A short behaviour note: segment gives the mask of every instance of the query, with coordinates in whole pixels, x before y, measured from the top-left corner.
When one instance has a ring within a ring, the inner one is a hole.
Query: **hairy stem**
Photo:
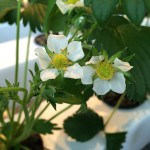
[[[17,85],[18,81],[18,77],[19,63],[19,44],[20,30],[20,16],[21,4],[21,0],[18,0],[17,16],[17,23],[16,38],[16,63],[15,67],[16,65],[15,72],[15,85]]]
[[[66,107],[56,114],[49,119],[50,122],[52,120],[67,110],[73,106],[74,105],[70,105]]]
[[[28,39],[27,47],[26,58],[24,72],[24,88],[26,88],[27,84],[27,78],[28,66],[29,52],[30,43],[31,39],[31,29],[29,30]]]
[[[125,93],[123,93],[118,100],[116,105],[111,113],[108,118],[105,124],[105,129],[106,127],[115,113],[119,107],[123,100],[125,95]]]

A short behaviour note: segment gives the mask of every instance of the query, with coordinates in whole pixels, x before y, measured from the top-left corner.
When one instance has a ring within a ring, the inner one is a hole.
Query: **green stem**
[[[50,122],[52,120],[67,110],[73,106],[74,105],[70,105],[66,107],[56,114],[49,119]]]
[[[50,104],[48,103],[39,114],[36,119],[37,121],[39,119],[42,114],[43,114]]]
[[[8,114],[9,119],[12,124],[13,120],[12,120],[9,108],[6,109],[6,110]]]
[[[21,108],[19,112],[19,113],[18,117],[17,122],[20,123],[21,116],[23,109]]]
[[[0,115],[0,118],[1,126],[4,126],[5,124],[4,120],[3,115]]]
[[[125,93],[123,93],[118,100],[117,104],[116,105],[111,113],[108,118],[105,124],[105,129],[106,127],[110,121],[114,114],[116,112],[123,100],[125,95]]]
[[[15,91],[19,91],[24,92],[24,96],[23,101],[25,101],[27,96],[28,92],[25,88],[17,87],[8,87],[4,88],[0,88],[0,92],[4,92]]]
[[[34,102],[30,108],[29,113],[31,112],[30,122],[34,122],[34,120],[35,114],[40,105],[42,101],[41,100],[41,96],[45,88],[45,84],[41,87],[40,92],[40,94],[38,95],[34,101]]]
[[[33,96],[33,87],[31,87],[28,97],[26,99],[26,103],[29,103],[31,99]]]
[[[28,37],[27,49],[26,56],[25,66],[24,73],[24,88],[26,88],[27,84],[27,78],[28,64],[29,54],[29,50],[31,38],[31,33],[32,33],[30,28],[29,32]]]
[[[15,73],[15,85],[16,87],[18,83],[18,79],[19,65],[19,44],[20,30],[20,18],[21,4],[21,0],[18,0],[17,15],[17,23],[16,38],[16,58]],[[12,121],[14,118],[16,104],[14,100],[12,110]]]
[[[21,0],[18,0],[17,16],[17,24],[16,39],[16,63],[15,67],[16,65],[15,72],[15,85],[17,85],[18,79],[18,72],[19,68],[18,70],[19,66],[19,43],[20,29],[20,16],[21,4]]]
[[[29,134],[31,130],[30,123],[30,121],[27,107],[25,103],[23,103],[22,107],[25,115],[25,119],[26,123],[24,127],[23,133],[21,133],[21,135],[13,141],[13,145],[15,145],[19,143],[25,139]]]

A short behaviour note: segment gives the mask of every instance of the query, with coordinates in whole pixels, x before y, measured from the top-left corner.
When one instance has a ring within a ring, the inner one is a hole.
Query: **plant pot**
[[[42,46],[47,44],[47,40],[44,34],[39,34],[41,35],[36,36],[34,40],[36,44]]]
[[[124,144],[123,142],[123,146],[122,150],[130,150],[128,149],[137,150],[149,150],[150,148],[150,132],[149,134],[150,128],[150,114],[146,114],[148,115],[143,116],[143,118],[139,119],[136,120],[132,125],[129,130],[129,131],[126,136],[127,139]]]
[[[9,149],[12,150],[16,150],[18,148],[20,150],[24,150],[24,149],[20,147],[22,146],[27,148],[31,150],[44,150],[43,142],[41,136],[38,134],[34,134],[32,135],[25,140],[20,144],[21,146],[14,146],[16,147]]]
[[[102,99],[103,101],[104,102],[110,106],[114,107],[117,103],[118,99],[120,98],[121,94],[111,92],[107,93],[105,96],[104,95]],[[131,109],[136,107],[140,105],[141,104],[143,104],[139,102],[131,99],[131,100],[126,97],[128,96],[124,96],[123,100],[120,105],[119,108],[124,109]]]

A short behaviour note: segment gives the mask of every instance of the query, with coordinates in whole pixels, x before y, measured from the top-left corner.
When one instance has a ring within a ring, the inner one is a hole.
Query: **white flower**
[[[83,7],[84,5],[84,4],[83,0],[56,0],[56,3],[58,7],[63,14],[67,13],[67,11],[71,10],[76,7]]]
[[[120,94],[124,92],[126,87],[125,80],[124,76],[122,72],[124,72],[129,71],[132,67],[129,63],[125,62],[122,61],[117,58],[115,59],[113,64],[106,60],[105,59],[103,55],[99,55],[101,56],[94,56],[85,64],[91,64],[91,66],[84,66],[82,67],[82,71],[80,71],[80,75],[81,81],[83,84],[92,84],[93,82],[93,89],[96,93],[98,95],[104,95],[111,90],[117,93],[121,93]],[[117,70],[119,69],[120,71]],[[93,80],[94,77],[94,82]]]
[[[78,63],[74,63],[77,61],[83,58],[84,56],[83,50],[82,49],[81,42],[77,41],[73,41],[68,44],[68,42],[67,38],[63,35],[54,35],[52,34],[48,36],[47,45],[48,48],[47,53],[44,49],[40,48],[35,49],[35,52],[38,57],[40,65],[43,70],[40,74],[41,80],[44,81],[48,80],[49,79],[55,79],[60,73],[60,71],[64,71],[64,77],[72,78],[76,79],[80,77],[77,74],[77,72],[79,72],[81,68],[81,67]]]

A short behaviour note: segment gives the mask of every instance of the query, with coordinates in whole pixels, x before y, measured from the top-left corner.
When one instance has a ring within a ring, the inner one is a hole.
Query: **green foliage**
[[[67,134],[78,141],[84,142],[91,139],[94,136],[100,131],[103,130],[104,126],[102,117],[98,116],[99,115],[89,109],[85,112],[82,112],[74,114],[72,117],[67,118],[64,122],[64,129]]]
[[[17,9],[17,1],[13,0],[0,0],[0,22],[2,18],[11,10]]]
[[[48,121],[43,119],[38,119],[40,120],[36,120],[33,127],[33,131],[40,134],[53,134],[52,130],[54,129],[58,129],[54,127],[57,125],[56,124],[52,124],[52,123]]]
[[[128,17],[135,25],[139,26],[141,23],[145,15],[145,10],[144,1],[142,0],[122,0],[124,11]]]
[[[48,26],[49,20],[48,19],[51,14],[52,11],[55,4],[56,0],[48,0],[48,4],[47,11],[44,22],[44,29],[47,33],[48,31]]]
[[[8,106],[8,95],[1,93],[0,94],[0,117],[4,116],[3,115],[4,110],[5,111]]]
[[[23,19],[23,23],[25,27],[29,22],[29,26],[30,25],[32,31],[35,32],[37,28],[40,31],[42,31],[43,26],[42,28],[42,26],[44,22],[44,18],[46,14],[46,10],[47,6],[44,4],[40,3],[36,3],[34,4],[29,4],[27,8],[25,8],[23,12],[22,11],[21,15]]]
[[[45,25],[45,28],[47,32],[50,31],[54,31],[52,32],[57,33],[61,31],[64,31],[66,24],[66,19],[67,17],[60,12],[56,6],[54,6],[54,7],[47,17],[47,21]]]
[[[92,0],[84,0],[84,5],[86,6],[90,6],[92,2]]]
[[[149,11],[150,11],[150,0],[144,0],[145,4]]]
[[[32,31],[35,32],[36,32],[36,28],[37,29],[40,31],[44,30],[43,29],[44,20],[46,15],[47,1],[45,0],[44,1],[40,0],[35,0],[37,1],[30,1],[28,5],[26,6],[25,7],[22,3],[21,17],[23,20],[24,27],[25,26],[29,23],[30,26]],[[12,24],[16,22],[17,10],[17,1],[15,0],[1,0],[0,3],[0,22],[9,22],[7,23]]]
[[[121,144],[125,141],[125,137],[126,133],[125,132],[121,132],[119,133],[106,133],[106,139],[107,143],[106,148],[108,150],[120,150],[122,148]]]
[[[118,0],[110,0],[112,1],[108,0],[92,0],[92,5],[93,13],[96,19],[101,26],[103,26],[108,20],[111,16],[114,10],[115,9],[118,2]]]
[[[46,100],[51,103],[51,104],[56,111],[56,98],[54,96],[55,91],[56,92],[54,88],[52,87],[50,87],[46,89],[45,88],[42,94],[42,98]]]
[[[91,87],[87,87],[81,84],[77,84],[77,80],[73,79],[66,79],[68,78],[64,79],[63,84],[63,88],[62,90],[58,90],[56,94],[55,93],[55,98],[56,98],[58,103],[62,103],[77,104],[81,104],[85,102],[93,95],[93,91]]]
[[[23,129],[21,125],[18,124],[18,122],[13,122],[13,124],[10,122],[8,122],[3,125],[5,126],[2,126],[1,131],[2,134],[6,136],[5,137],[9,138],[12,137],[16,137],[21,134],[19,133],[22,132],[22,128]],[[15,132],[18,127],[19,126],[20,126],[19,130],[16,132]]]
[[[145,98],[145,94],[150,91],[150,80],[149,73],[150,75],[150,70],[148,69],[150,64],[149,57],[150,55],[149,50],[150,44],[149,40],[150,36],[150,28],[146,27],[142,27],[141,30],[136,29],[135,27],[130,24],[124,19],[121,17],[113,17],[108,27],[101,30],[97,29],[92,33],[91,38],[96,40],[95,44],[96,48],[100,50],[101,43],[103,45],[105,50],[107,50],[107,51],[109,55],[110,56],[114,54],[118,51],[127,47],[126,51],[124,53],[123,57],[125,57],[135,55],[133,59],[129,63],[135,67],[129,72],[133,75],[134,80],[127,84],[127,88],[126,90],[128,97],[133,99],[136,100],[143,101]],[[123,19],[124,20],[123,22],[119,21]]]

